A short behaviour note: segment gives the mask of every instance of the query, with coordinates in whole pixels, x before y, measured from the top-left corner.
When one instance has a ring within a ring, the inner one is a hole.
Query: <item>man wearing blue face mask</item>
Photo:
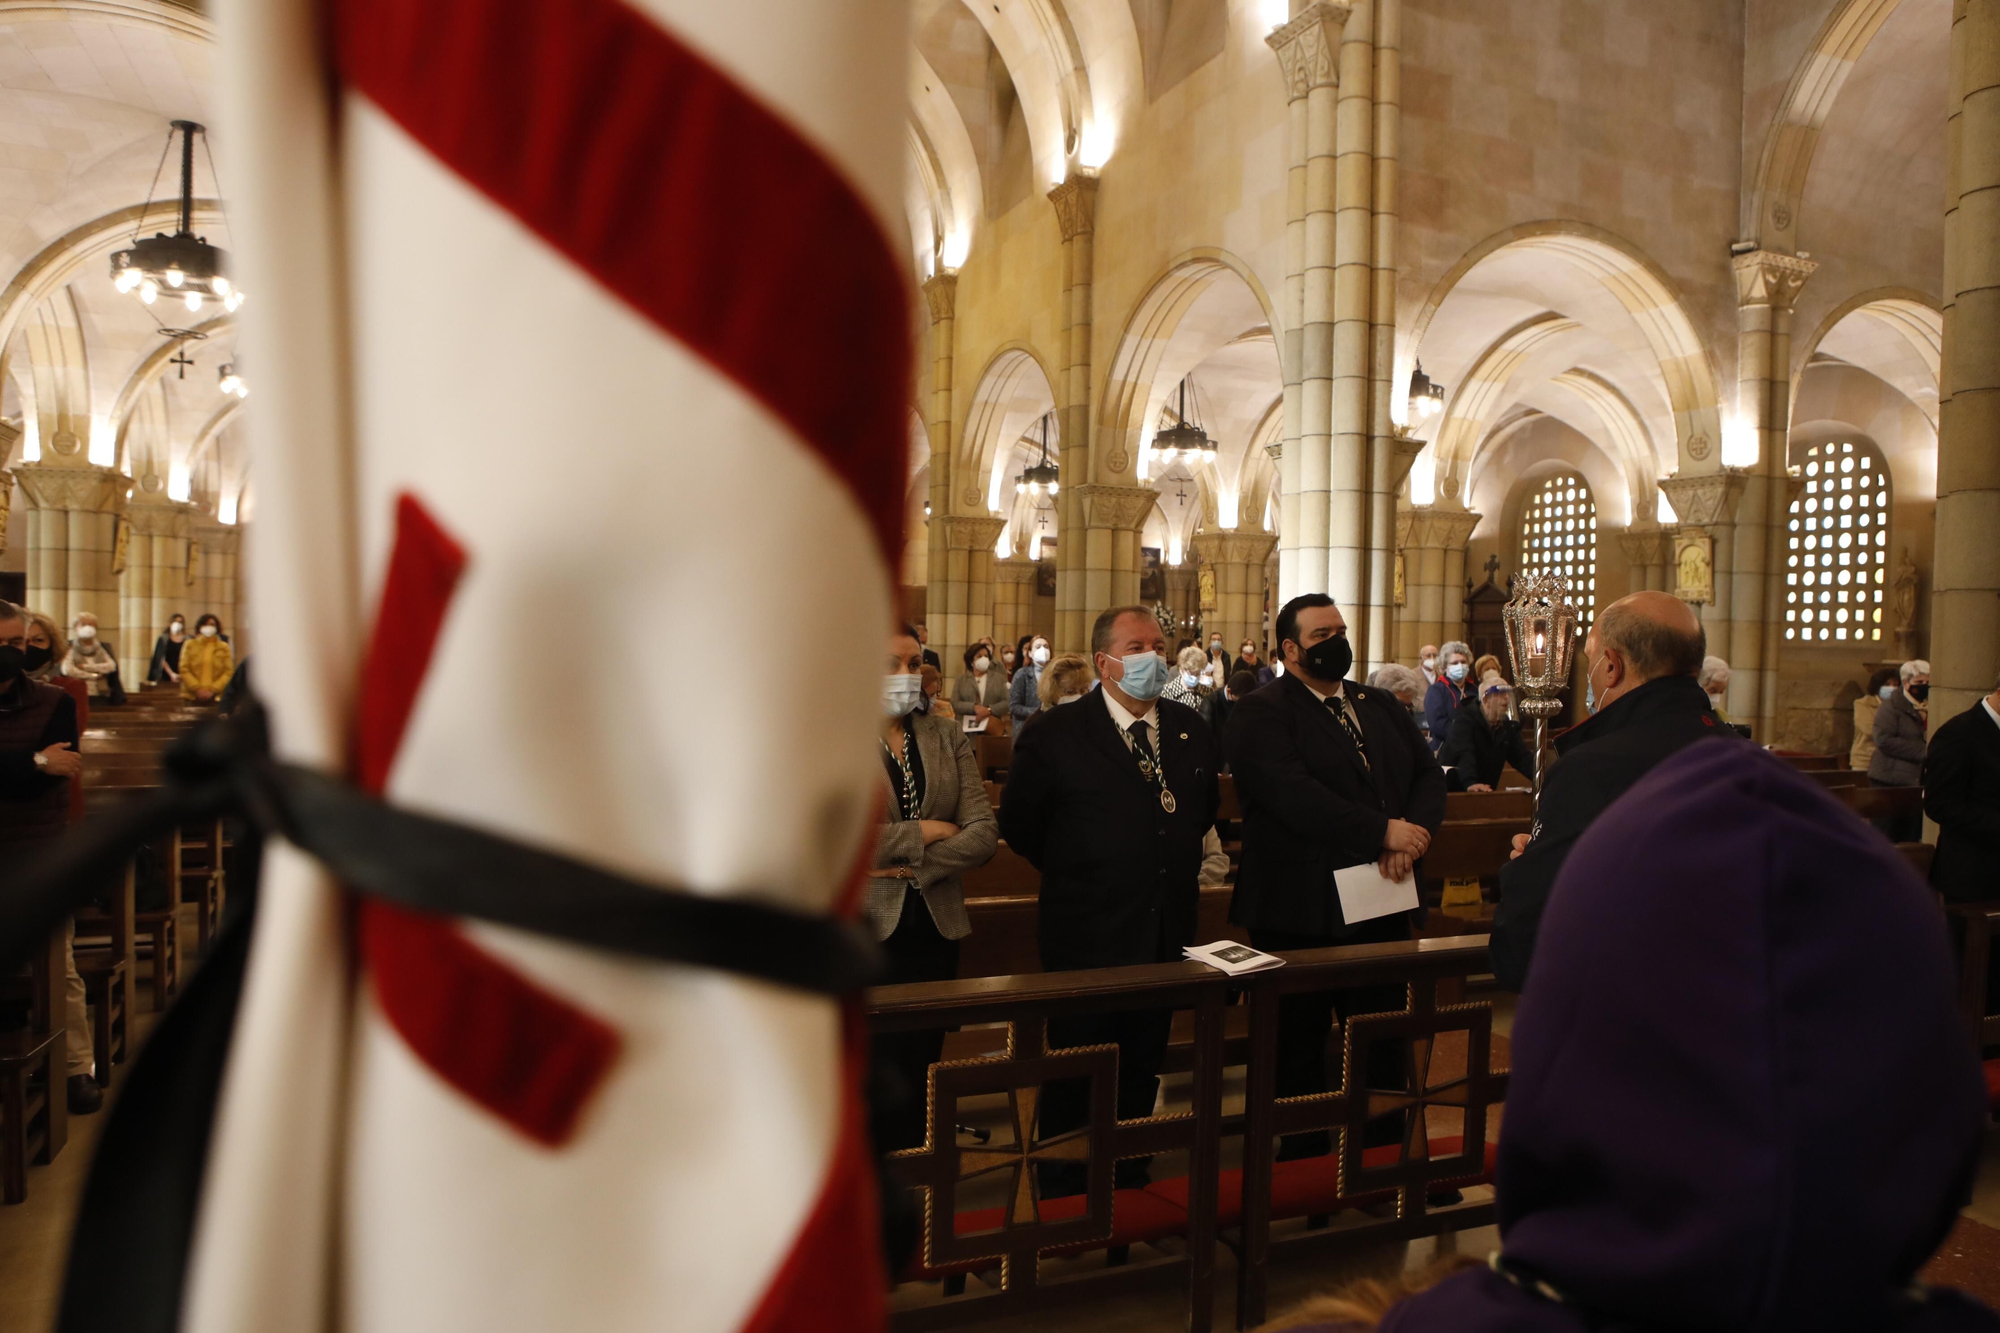
[[[1165,635],[1149,609],[1130,605],[1105,611],[1093,626],[1091,647],[1100,685],[1071,706],[1044,711],[1017,738],[999,813],[1002,837],[1042,873],[1038,918],[1040,962],[1051,971],[1179,961],[1183,947],[1195,942],[1203,843],[1219,805],[1220,748],[1195,709],[1160,698],[1168,676]],[[1167,1011],[1050,1019],[1047,1044],[1052,1048],[1114,1043],[1119,1047],[1117,1109],[1120,1120],[1151,1115],[1172,1019]],[[1039,1115],[1043,1138],[1087,1123],[1088,1084],[1072,1080],[1047,1086]],[[1084,1191],[1085,1163],[1049,1163],[1042,1170],[1042,1192],[1050,1197]],[[1119,1161],[1114,1174],[1119,1188],[1143,1186],[1149,1176],[1146,1159]]]

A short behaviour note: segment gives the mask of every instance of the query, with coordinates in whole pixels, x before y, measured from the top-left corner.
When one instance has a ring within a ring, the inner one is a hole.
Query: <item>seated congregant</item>
[[[1705,656],[1706,638],[1700,620],[1688,603],[1662,591],[1629,594],[1604,610],[1590,628],[1584,646],[1588,687],[1596,705],[1592,717],[1555,739],[1557,757],[1548,770],[1533,832],[1516,836],[1513,857],[1500,871],[1500,896],[1490,943],[1496,978],[1506,989],[1519,990],[1528,978],[1538,925],[1556,878],[1572,847],[1606,808],[1661,761],[1691,743],[1717,736],[1736,737],[1717,720],[1696,678]]]
[[[102,638],[96,615],[86,612],[77,615],[72,623],[71,640],[61,668],[64,674],[85,683],[92,698],[113,706],[125,703],[126,692],[121,680],[114,647]]]
[[[1994,1333],[2000,1319],[1964,1295],[1914,1281],[1967,1203],[1986,1121],[1982,1078],[1954,1005],[1953,963],[1930,896],[1902,858],[1813,782],[1750,745],[1689,746],[1628,790],[1576,844],[1561,872],[1512,1032],[1512,1072],[1498,1150],[1499,1253],[1414,1293],[1381,1282],[1315,1303],[1266,1327],[1336,1333],[1590,1333],[1591,1329],[1850,1330],[1854,1333]]]
[[[1497,673],[1483,678],[1476,695],[1455,713],[1451,730],[1438,754],[1438,762],[1446,768],[1449,790],[1472,792],[1490,792],[1498,788],[1503,770],[1509,764],[1525,776],[1532,776],[1535,763],[1523,738],[1521,724],[1508,714],[1513,689]]]

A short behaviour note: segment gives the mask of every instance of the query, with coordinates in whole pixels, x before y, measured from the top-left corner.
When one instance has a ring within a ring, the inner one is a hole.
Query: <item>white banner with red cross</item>
[[[888,622],[902,487],[909,300],[889,234],[900,196],[904,10],[879,0],[223,0],[224,122],[255,400],[250,573],[260,642],[253,669],[283,757],[343,771],[392,800],[655,882],[823,912],[846,911],[873,824],[879,681],[872,645]],[[196,1333],[286,1330],[869,1329],[883,1320],[873,1187],[859,1106],[860,1028],[839,1004],[717,971],[634,962],[512,931],[354,903],[304,858],[279,847],[268,859],[250,965],[215,1128],[183,1311]]]

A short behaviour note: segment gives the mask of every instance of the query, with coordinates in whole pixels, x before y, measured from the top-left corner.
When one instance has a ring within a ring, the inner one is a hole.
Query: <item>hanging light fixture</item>
[[[233,362],[222,363],[219,369],[220,389],[226,395],[232,395],[239,400],[246,399],[249,392],[246,382],[236,369]],[[928,503],[925,512],[928,514]]]
[[[1045,494],[1053,498],[1059,491],[1059,467],[1050,460],[1048,433],[1051,413],[1044,413],[1040,420],[1040,458],[1037,463],[1028,467],[1017,478],[1015,491],[1037,497]]]
[[[1151,446],[1167,465],[1181,460],[1192,467],[1215,460],[1216,452],[1215,445],[1198,423],[1190,415],[1188,403],[1192,374],[1181,380],[1179,387],[1179,403],[1175,424],[1157,432]]]
[[[224,274],[226,254],[192,232],[192,156],[194,135],[206,133],[204,127],[190,120],[172,121],[166,148],[171,149],[174,133],[182,135],[178,228],[172,236],[160,232],[147,239],[135,235],[131,247],[111,254],[111,275],[118,291],[136,295],[145,305],[153,305],[162,295],[181,302],[189,312],[200,312],[211,299],[232,313],[243,303],[243,295]]]
[[[1409,409],[1414,421],[1420,423],[1428,420],[1442,410],[1445,397],[1444,386],[1432,380],[1423,370],[1419,361],[1411,377],[1408,393]]]

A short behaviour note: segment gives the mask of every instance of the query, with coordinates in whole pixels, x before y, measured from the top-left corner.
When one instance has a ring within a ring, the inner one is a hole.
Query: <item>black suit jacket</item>
[[[1453,715],[1451,728],[1437,755],[1439,764],[1448,768],[1447,778],[1450,790],[1463,791],[1475,784],[1497,786],[1505,766],[1511,762],[1522,775],[1532,778],[1534,761],[1523,738],[1520,722],[1509,719],[1496,728],[1489,723],[1477,698],[1469,698]]]
[[[1693,677],[1662,677],[1645,683],[1554,740],[1559,757],[1545,779],[1530,843],[1523,854],[1500,868],[1500,896],[1489,949],[1498,983],[1517,992],[1525,984],[1540,919],[1558,874],[1575,842],[1603,811],[1658,764],[1690,744],[1719,736],[1735,744],[1741,738],[1717,719],[1702,688]]]
[[[1940,827],[1929,882],[1949,901],[1966,902],[2000,898],[2000,726],[1996,726],[1981,702],[1941,725],[1931,738],[1923,771],[1926,812]]]
[[[1379,861],[1388,820],[1399,817],[1435,833],[1444,820],[1446,779],[1406,708],[1389,692],[1344,682],[1344,691],[1358,714],[1371,761],[1365,766],[1346,731],[1305,684],[1290,672],[1241,700],[1232,708],[1225,743],[1243,813],[1241,861],[1231,906],[1230,920],[1245,927],[1342,938],[1354,931],[1342,915],[1332,877],[1334,870]]]
[[[1158,788],[1142,776],[1110,713],[1101,687],[1075,703],[1043,711],[1016,738],[999,815],[1002,837],[1042,872],[1038,924],[1042,964],[1051,971],[1180,960],[1180,948],[1195,941],[1202,842],[1218,807],[1221,751],[1195,710],[1162,699],[1157,703],[1159,744],[1166,782],[1177,806],[1171,814],[1161,807]]]

